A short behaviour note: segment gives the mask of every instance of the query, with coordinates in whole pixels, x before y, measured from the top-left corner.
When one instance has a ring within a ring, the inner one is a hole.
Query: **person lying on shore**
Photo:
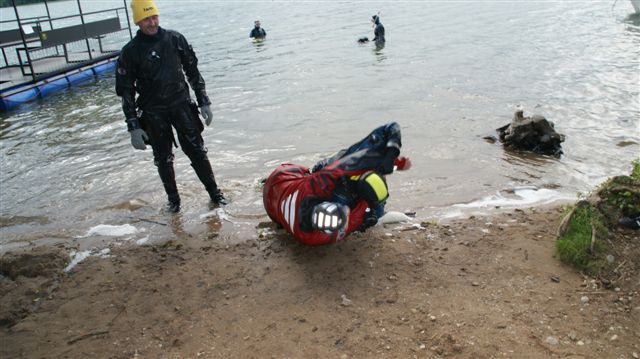
[[[297,240],[308,245],[322,245],[342,240],[349,234],[355,231],[363,231],[376,224],[378,220],[384,213],[384,207],[389,194],[385,176],[392,173],[394,169],[405,170],[411,168],[411,161],[406,157],[399,156],[402,144],[400,127],[395,121],[377,128],[365,138],[331,157],[320,161],[310,169],[302,165],[286,163],[281,165],[272,172],[263,185],[263,204],[270,218],[281,226]]]

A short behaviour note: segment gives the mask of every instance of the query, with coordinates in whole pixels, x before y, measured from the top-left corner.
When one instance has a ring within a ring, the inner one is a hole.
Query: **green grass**
[[[637,160],[633,161],[633,167],[631,175],[631,177],[637,180],[640,180],[640,159],[635,159]]]
[[[564,262],[572,265],[590,275],[596,275],[605,266],[606,262],[603,258],[603,253],[607,250],[601,241],[595,241],[593,252],[591,250],[592,222],[598,232],[604,231],[606,234],[606,229],[603,225],[597,211],[593,207],[590,206],[577,209],[575,214],[568,226],[565,236],[556,242],[556,248],[560,258]]]
[[[604,239],[608,237],[608,228],[613,228],[618,225],[618,221],[621,217],[633,215],[640,213],[640,157],[632,163],[633,167],[630,176],[617,176],[609,179],[597,188],[597,201],[577,209],[565,232],[564,236],[556,241],[556,248],[559,258],[564,262],[574,266],[589,275],[594,276],[611,269],[605,258],[610,249],[606,245]],[[597,232],[593,249],[591,248],[592,226]],[[573,209],[565,207],[563,216]]]

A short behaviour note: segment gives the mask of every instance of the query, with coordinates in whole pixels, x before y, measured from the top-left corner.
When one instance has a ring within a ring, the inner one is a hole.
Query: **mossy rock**
[[[618,221],[621,217],[632,217],[640,214],[640,180],[630,176],[618,176],[612,178],[603,184],[596,193],[597,197],[597,208],[604,217],[608,226],[612,227],[617,225]]]
[[[592,276],[597,276],[607,270],[611,264],[606,261],[606,256],[613,250],[608,247],[610,230],[618,226],[618,222],[621,217],[633,217],[640,214],[640,159],[633,163],[634,167],[631,176],[619,176],[611,178],[600,186],[588,199],[579,201],[564,217],[558,229],[556,245],[557,253],[563,262],[570,264]]]

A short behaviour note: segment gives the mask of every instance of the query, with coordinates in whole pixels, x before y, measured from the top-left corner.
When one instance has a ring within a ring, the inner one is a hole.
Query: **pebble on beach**
[[[586,296],[582,296],[581,299],[580,298],[582,304],[587,304],[589,302],[589,298]]]
[[[345,294],[342,294],[341,297],[342,300],[341,303],[342,306],[350,306],[352,302],[351,300],[347,298]]]

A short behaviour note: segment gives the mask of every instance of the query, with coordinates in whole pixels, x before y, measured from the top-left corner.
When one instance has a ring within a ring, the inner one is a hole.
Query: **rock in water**
[[[511,123],[497,129],[500,140],[506,148],[517,150],[526,151],[559,157],[562,153],[561,143],[564,141],[564,135],[560,134],[555,131],[553,122],[549,121],[541,115],[534,115],[531,117],[523,117],[523,111],[520,110],[515,112],[514,117]]]

